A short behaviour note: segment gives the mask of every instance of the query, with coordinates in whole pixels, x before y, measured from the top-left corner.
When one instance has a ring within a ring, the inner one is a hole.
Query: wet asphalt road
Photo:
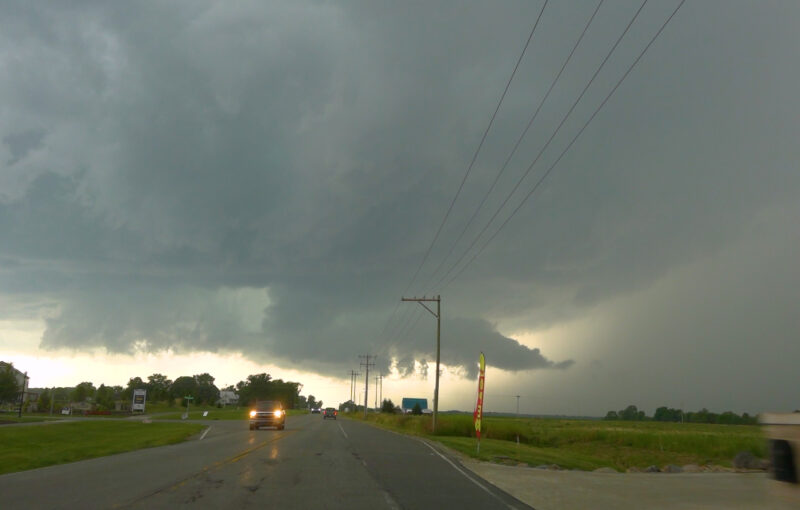
[[[301,509],[311,508],[386,509],[446,508],[485,509],[530,508],[476,476],[425,442],[345,419],[325,420],[315,414],[288,417],[284,431],[269,429],[249,431],[246,422],[214,421],[203,438],[184,443],[0,476],[0,500],[4,508],[48,509],[65,508],[140,508],[154,509],[182,507],[204,509],[230,508],[235,509],[264,508]]]

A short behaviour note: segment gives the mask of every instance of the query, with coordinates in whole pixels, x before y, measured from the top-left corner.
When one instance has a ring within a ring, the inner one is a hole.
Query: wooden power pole
[[[440,344],[441,322],[441,299],[438,294],[436,297],[428,298],[424,297],[420,298],[415,297],[411,298],[400,297],[402,301],[413,301],[418,303],[434,316],[437,320],[436,349],[436,369],[434,395],[433,421],[432,428],[435,433],[438,413],[440,366]],[[436,302],[436,313],[425,304],[427,302]]]
[[[365,380],[365,387],[364,410],[364,417],[367,418],[368,402],[368,397],[369,375],[369,370],[370,366],[374,366],[374,361],[371,364],[370,359],[375,359],[376,356],[372,356],[368,354],[366,355],[359,355],[359,358],[365,360],[360,363],[361,367],[366,367]]]

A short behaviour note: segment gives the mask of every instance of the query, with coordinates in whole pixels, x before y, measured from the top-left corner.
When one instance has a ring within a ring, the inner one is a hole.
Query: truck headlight
[[[254,418],[256,416],[257,412],[255,410],[251,410],[249,414],[250,418]]]
[[[274,415],[279,418],[282,416],[283,411],[279,410],[275,410],[277,411],[274,411]]]

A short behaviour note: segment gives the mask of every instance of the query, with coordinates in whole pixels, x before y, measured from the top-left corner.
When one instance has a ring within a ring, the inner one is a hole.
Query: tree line
[[[608,411],[604,420],[638,421],[680,422],[720,424],[733,424],[754,425],[758,423],[757,416],[751,415],[745,412],[741,415],[728,411],[721,413],[710,412],[705,408],[698,411],[689,412],[664,406],[657,408],[652,417],[646,416],[645,412],[640,410],[634,405],[629,405],[625,409],[617,411]]]
[[[186,404],[186,397],[191,397],[192,404],[203,405],[216,405],[220,399],[220,389],[215,384],[215,378],[207,373],[178,377],[174,381],[162,374],[156,373],[149,376],[145,380],[138,376],[130,378],[125,387],[117,385],[96,387],[92,382],[85,381],[74,387],[47,388],[40,392],[38,399],[38,407],[42,410],[48,410],[52,404],[61,405],[76,402],[91,402],[97,410],[114,410],[116,402],[131,403],[134,389],[145,389],[147,402],[165,402],[169,405]],[[285,408],[293,408],[305,402],[305,397],[300,397],[301,383],[274,379],[267,373],[249,375],[246,380],[222,389],[236,392],[239,396],[239,405],[247,405],[258,400],[279,400]],[[311,402],[317,402],[310,396]]]

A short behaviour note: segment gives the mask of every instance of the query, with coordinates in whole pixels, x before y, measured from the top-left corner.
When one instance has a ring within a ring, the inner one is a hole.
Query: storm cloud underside
[[[0,210],[0,285],[6,318],[40,318],[45,325],[41,348],[239,352],[261,360],[280,360],[341,377],[360,353],[380,353],[379,367],[409,373],[415,361],[434,359],[435,320],[415,303],[397,304],[439,225],[539,10],[535,3],[449,5],[298,2],[207,2],[99,6],[90,2],[4,5],[0,24]],[[710,264],[736,247],[751,257],[735,267],[752,267],[766,252],[749,248],[763,242],[762,229],[791,253],[798,249],[798,128],[797,71],[786,67],[796,43],[797,6],[781,4],[762,10],[744,3],[717,12],[689,3],[542,187],[480,257],[446,290],[432,288],[431,273],[459,234],[591,13],[593,6],[549,6],[469,180],[411,293],[443,293],[443,363],[471,378],[481,349],[492,366],[513,372],[564,368],[578,379],[617,358],[641,368],[674,331],[663,326],[664,316],[680,318],[686,296],[641,310],[633,322],[611,304],[661,284],[694,264]],[[637,6],[625,1],[607,3],[497,188],[455,252],[465,248],[542,146]],[[790,307],[753,304],[750,318],[731,312],[724,300],[699,303],[721,328],[686,319],[709,333],[693,343],[677,342],[660,355],[680,366],[700,344],[709,350],[756,341],[736,324],[773,315],[779,327],[758,340],[771,353],[798,332]],[[673,7],[649,6],[532,175],[540,175],[576,132]],[[617,336],[582,331],[583,338],[553,355],[516,337],[559,329],[607,308]],[[793,257],[776,257],[768,275],[800,284]],[[729,288],[736,274],[701,271],[704,287]],[[791,286],[773,286],[770,300],[780,304],[792,298]],[[403,335],[405,320],[419,321]],[[724,365],[709,368],[724,378]]]

